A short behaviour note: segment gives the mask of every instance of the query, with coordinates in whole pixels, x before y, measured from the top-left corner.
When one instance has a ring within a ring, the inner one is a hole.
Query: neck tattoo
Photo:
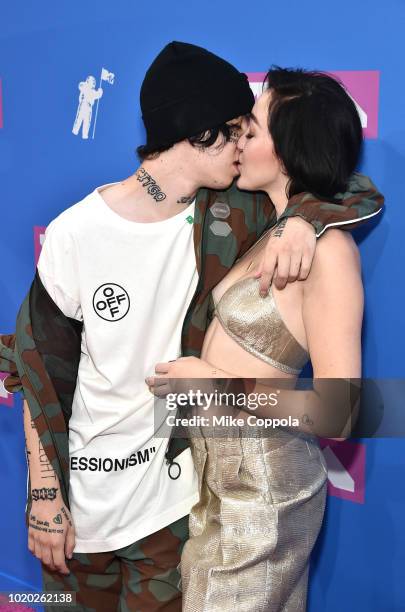
[[[147,190],[148,194],[150,194],[156,202],[161,202],[162,200],[166,199],[166,195],[157,184],[155,180],[146,171],[142,166],[136,173],[137,179]]]
[[[185,204],[189,205],[193,203],[194,199],[194,197],[190,197],[186,196],[178,199],[177,202],[179,204]]]

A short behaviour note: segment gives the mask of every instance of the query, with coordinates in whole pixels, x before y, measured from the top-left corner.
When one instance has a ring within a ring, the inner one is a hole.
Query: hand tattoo
[[[39,489],[32,489],[31,491],[32,499],[35,501],[42,500],[46,500],[53,501],[56,497],[56,492],[59,490],[56,488],[43,488]]]
[[[62,529],[50,528],[49,523],[48,521],[42,521],[36,518],[36,516],[30,513],[29,526],[30,527],[36,530],[48,533],[56,533],[63,534],[64,530]]]
[[[156,181],[146,171],[142,166],[136,173],[138,181],[142,183],[143,187],[147,188],[147,192],[151,195],[156,202],[159,202],[167,198],[166,194],[162,192],[160,187],[156,183]]]
[[[281,237],[286,224],[288,219],[286,217],[284,220],[283,218],[273,232],[272,235],[276,237]]]

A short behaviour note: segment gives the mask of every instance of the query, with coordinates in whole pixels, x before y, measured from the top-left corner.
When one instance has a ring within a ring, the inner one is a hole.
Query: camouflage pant
[[[77,606],[44,606],[47,612],[148,612],[160,611],[169,612],[180,612],[182,604],[181,593],[179,586],[180,576],[177,567],[180,562],[182,549],[188,537],[188,515],[164,528],[126,547],[113,551],[98,553],[73,553],[72,560],[66,560],[71,575],[64,576],[42,565],[44,591],[75,591]]]

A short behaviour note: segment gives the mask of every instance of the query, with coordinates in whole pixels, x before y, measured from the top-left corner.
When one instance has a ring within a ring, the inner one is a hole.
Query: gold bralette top
[[[225,332],[247,351],[265,362],[286,373],[293,374],[298,374],[309,359],[309,354],[292,335],[284,323],[277,308],[271,288],[267,296],[263,298],[259,294],[259,281],[251,277],[240,280],[227,289],[215,307],[214,314],[220,322]]]

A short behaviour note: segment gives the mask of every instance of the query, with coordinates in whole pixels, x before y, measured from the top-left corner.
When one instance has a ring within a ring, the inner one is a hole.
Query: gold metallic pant
[[[303,612],[306,606],[309,558],[321,526],[325,509],[327,468],[317,440],[311,437],[294,435],[280,430],[272,437],[224,438],[202,437],[199,429],[199,437],[193,437],[191,443],[193,456],[199,479],[200,500],[192,509],[189,522],[190,537],[183,550],[181,565],[183,600],[183,612]]]

